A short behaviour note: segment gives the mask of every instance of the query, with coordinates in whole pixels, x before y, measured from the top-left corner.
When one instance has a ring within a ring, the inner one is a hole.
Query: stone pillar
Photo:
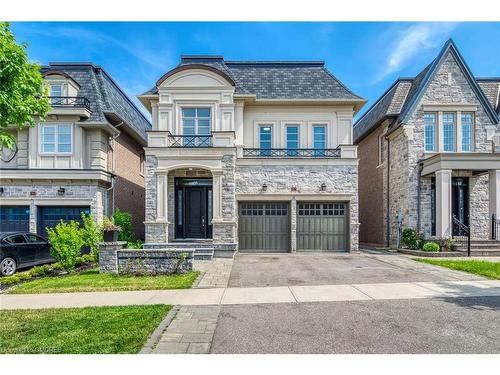
[[[222,219],[222,180],[223,170],[213,170],[212,173],[213,179],[212,184],[213,195],[212,193],[213,215],[213,220],[218,221]]]
[[[168,181],[166,172],[157,172],[157,205],[156,220],[162,222],[168,222]]]
[[[452,234],[451,200],[452,188],[452,170],[441,170],[436,172],[436,238],[443,238],[450,237]]]
[[[293,197],[291,202],[290,203],[290,213],[291,221],[290,219],[291,225],[291,252],[294,253],[297,251],[297,202],[295,197]]]
[[[101,273],[117,273],[118,271],[117,251],[122,249],[126,243],[125,241],[121,241],[117,242],[104,242],[98,244],[99,248],[99,268]]]
[[[489,218],[491,223],[491,217],[494,213],[496,219],[500,221],[500,170],[490,170],[489,173],[489,212],[490,216]]]

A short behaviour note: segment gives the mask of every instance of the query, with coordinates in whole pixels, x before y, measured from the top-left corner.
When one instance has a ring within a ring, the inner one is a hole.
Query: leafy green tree
[[[59,224],[57,224],[55,228],[48,228],[48,237],[51,244],[51,254],[63,267],[68,272],[72,272],[75,268],[79,255],[80,257],[81,249],[85,243],[82,237],[81,231],[79,227],[79,223],[74,221],[66,222],[61,220]]]
[[[137,241],[132,229],[132,216],[130,213],[121,211],[117,208],[113,216],[114,223],[119,226],[121,230],[118,235],[119,241],[133,242]]]
[[[91,215],[85,215],[83,212],[81,215],[83,223],[83,228],[81,228],[81,233],[85,246],[87,246],[91,249],[91,253],[95,259],[98,259],[99,250],[98,243],[103,242],[103,235],[102,228],[96,223]]]
[[[18,45],[7,22],[0,22],[0,146],[10,148],[14,147],[15,141],[14,135],[4,130],[8,127],[13,126],[21,129],[26,126],[35,126],[38,120],[43,120],[50,109],[49,103],[44,87],[39,65],[29,62],[25,43]]]

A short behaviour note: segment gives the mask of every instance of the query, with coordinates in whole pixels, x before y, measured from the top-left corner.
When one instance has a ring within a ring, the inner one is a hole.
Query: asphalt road
[[[305,303],[297,304],[273,304],[224,306],[221,312],[211,349],[212,353],[496,353],[500,353],[500,297],[478,297],[472,298],[429,299],[374,301]]]

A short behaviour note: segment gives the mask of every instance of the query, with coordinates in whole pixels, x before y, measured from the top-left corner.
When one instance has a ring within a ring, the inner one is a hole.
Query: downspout
[[[386,206],[386,247],[390,247],[390,195],[389,191],[390,181],[390,142],[388,134],[387,136],[386,134],[385,138],[387,142],[387,167],[386,198],[387,205]]]

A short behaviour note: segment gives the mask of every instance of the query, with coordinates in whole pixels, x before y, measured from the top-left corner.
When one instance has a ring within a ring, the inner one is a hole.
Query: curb
[[[167,328],[175,317],[181,306],[177,305],[173,306],[166,316],[158,326],[149,337],[143,347],[138,354],[150,354],[159,341],[162,335]]]

